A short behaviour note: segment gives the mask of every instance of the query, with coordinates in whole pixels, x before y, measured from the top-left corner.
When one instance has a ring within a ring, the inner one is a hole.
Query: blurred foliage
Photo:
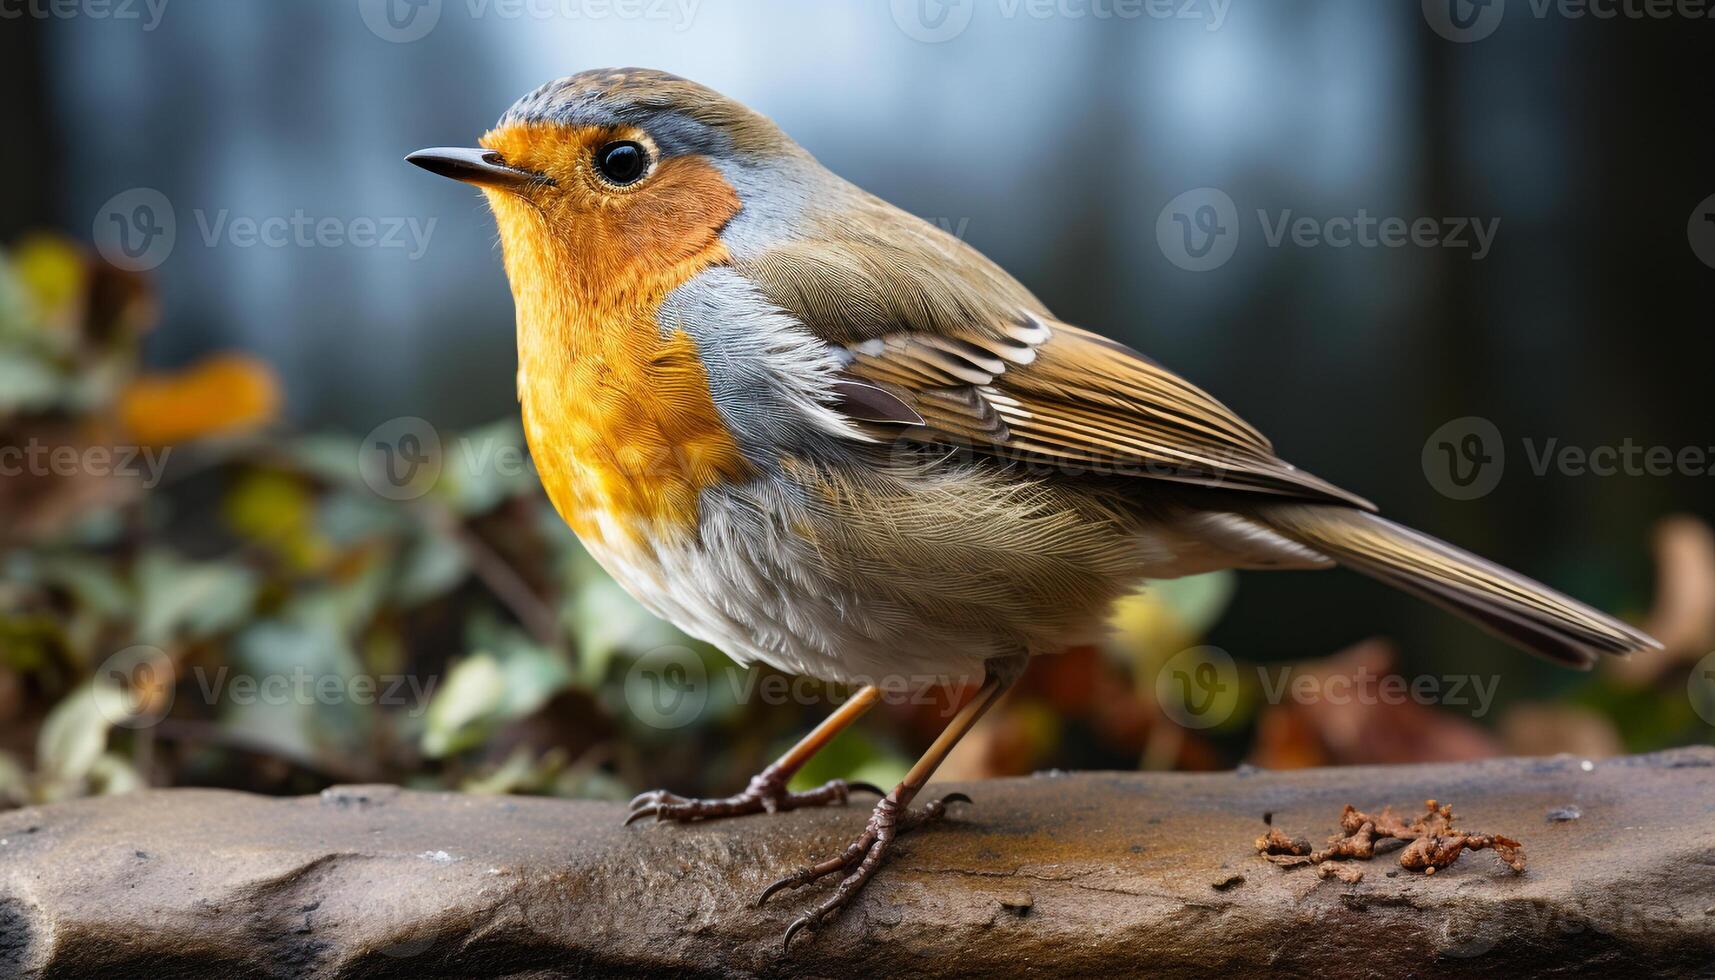
[[[241,354],[218,355],[168,375],[141,371],[137,353],[158,312],[144,281],[100,264],[66,241],[43,237],[18,244],[0,267],[0,583],[0,803],[19,805],[153,785],[215,785],[278,793],[312,791],[336,781],[386,781],[426,788],[617,797],[654,784],[686,792],[730,792],[827,712],[845,691],[739,669],[644,611],[594,565],[540,494],[515,418],[465,433],[421,432],[441,449],[424,480],[380,486],[364,439],[282,431],[278,387],[267,365]],[[1710,738],[1687,687],[1690,665],[1715,642],[1715,543],[1699,521],[1665,522],[1658,546],[1665,587],[1651,627],[1670,642],[1666,654],[1582,679],[1559,703],[1518,706],[1491,727],[1437,706],[1304,703],[1267,697],[1255,668],[1196,645],[1227,608],[1237,579],[1226,573],[1165,583],[1119,605],[1109,641],[1038,661],[1013,693],[946,763],[948,778],[1020,773],[1050,767],[1215,768],[1245,759],[1276,766],[1473,757],[1507,751],[1626,751]],[[964,692],[932,691],[922,697],[890,699],[797,775],[800,787],[838,776],[889,784],[943,726]],[[1180,726],[1157,687],[1171,670],[1225,678],[1207,704],[1213,724]],[[1392,674],[1396,654],[1375,640],[1294,671],[1318,678]],[[683,718],[637,701],[646,681],[700,682],[696,711]],[[645,667],[666,651],[671,669]]]

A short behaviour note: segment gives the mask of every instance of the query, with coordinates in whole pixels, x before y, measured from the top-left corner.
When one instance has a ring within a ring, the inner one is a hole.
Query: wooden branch
[[[391,787],[341,787],[311,798],[273,799],[221,791],[165,790],[0,813],[0,976],[235,976],[535,978],[622,974],[882,976],[1236,976],[1273,970],[1296,976],[1605,976],[1621,964],[1632,975],[1705,975],[1715,963],[1715,748],[1592,762],[1566,757],[1442,765],[1196,775],[1115,773],[1038,777],[959,785],[977,801],[944,823],[904,837],[899,856],[836,923],[796,941],[789,961],[779,958],[779,937],[814,894],[785,893],[758,910],[754,899],[768,881],[809,860],[831,855],[862,827],[865,804],[704,824],[621,826],[621,804],[405,792]],[[1342,805],[1420,812],[1428,797],[1453,804],[1467,825],[1524,842],[1529,868],[1515,875],[1488,851],[1469,852],[1429,877],[1400,868],[1397,851],[1342,865],[1365,872],[1360,882],[1271,864],[1254,851],[1267,813],[1284,832],[1319,842],[1336,831]]]

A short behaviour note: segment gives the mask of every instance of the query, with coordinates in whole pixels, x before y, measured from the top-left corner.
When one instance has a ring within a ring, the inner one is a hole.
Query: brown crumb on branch
[[[1364,878],[1364,871],[1351,865],[1340,863],[1327,863],[1320,866],[1318,872],[1320,879],[1326,879],[1331,877],[1338,878],[1347,884],[1356,884]]]
[[[1291,838],[1277,828],[1271,828],[1267,834],[1257,838],[1255,846],[1259,852],[1268,855],[1284,855],[1303,856],[1311,854],[1311,847],[1306,838]]]
[[[1400,862],[1402,867],[1430,874],[1453,863],[1463,850],[1493,849],[1500,860],[1516,872],[1522,872],[1526,864],[1520,843],[1498,835],[1470,835],[1459,833],[1452,836],[1425,836],[1414,841],[1401,853]]]
[[[1424,812],[1407,824],[1389,806],[1373,816],[1347,804],[1340,817],[1341,833],[1329,838],[1329,847],[1312,852],[1306,839],[1290,837],[1276,827],[1255,841],[1256,850],[1270,861],[1283,866],[1318,864],[1337,859],[1369,860],[1376,855],[1378,844],[1390,840],[1409,841],[1399,857],[1403,868],[1430,875],[1454,863],[1464,850],[1490,849],[1515,873],[1525,870],[1525,857],[1520,842],[1498,835],[1474,834],[1454,828],[1455,816],[1451,806],[1427,800]],[[1347,871],[1331,871],[1327,865],[1320,872],[1322,877],[1336,876],[1350,883],[1361,879],[1361,872],[1350,878]]]

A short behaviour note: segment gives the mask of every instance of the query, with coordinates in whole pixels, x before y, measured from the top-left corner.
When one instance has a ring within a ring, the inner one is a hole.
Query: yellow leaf
[[[332,546],[315,524],[315,500],[309,489],[289,475],[259,470],[242,478],[223,502],[223,514],[229,526],[242,536],[273,548],[299,570],[307,571],[321,568],[334,557]]]
[[[12,260],[15,272],[35,307],[41,321],[57,328],[69,327],[77,322],[79,315],[77,308],[85,291],[89,270],[83,253],[70,241],[54,235],[38,234],[27,238],[13,249]]]

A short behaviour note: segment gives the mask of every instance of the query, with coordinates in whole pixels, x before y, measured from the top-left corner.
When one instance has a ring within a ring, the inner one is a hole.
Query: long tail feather
[[[1531,652],[1580,669],[1589,669],[1604,653],[1621,655],[1644,649],[1659,649],[1661,644],[1649,635],[1526,577],[1446,543],[1369,513],[1339,506],[1283,504],[1256,507],[1255,515],[1281,534],[1364,574],[1426,599]]]

